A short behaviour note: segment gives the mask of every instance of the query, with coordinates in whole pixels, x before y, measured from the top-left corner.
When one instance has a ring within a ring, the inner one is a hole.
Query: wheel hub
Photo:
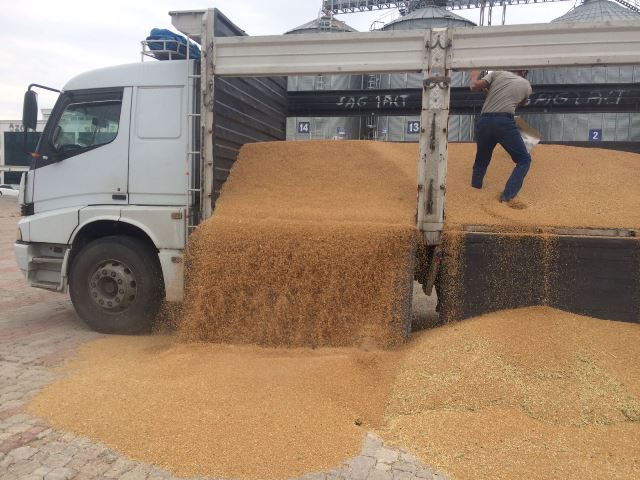
[[[113,313],[120,312],[126,309],[135,301],[137,294],[137,281],[133,272],[127,265],[121,262],[113,260],[108,260],[96,266],[89,278],[89,292],[92,299],[99,307]]]

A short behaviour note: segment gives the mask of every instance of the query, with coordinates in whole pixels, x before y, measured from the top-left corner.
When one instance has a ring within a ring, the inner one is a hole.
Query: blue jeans
[[[480,116],[476,129],[477,152],[474,164],[471,185],[475,188],[482,188],[483,180],[490,162],[494,148],[499,143],[509,154],[516,165],[506,185],[500,200],[505,201],[513,199],[519,192],[522,187],[524,179],[530,169],[531,157],[527,151],[523,140],[517,128],[513,117],[508,114],[486,114]]]

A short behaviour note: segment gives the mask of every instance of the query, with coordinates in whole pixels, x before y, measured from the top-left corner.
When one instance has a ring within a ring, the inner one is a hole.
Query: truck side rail
[[[293,36],[267,36],[224,38],[215,38],[215,74],[232,76],[289,75],[348,73],[418,72],[424,70],[425,30],[409,30],[387,32],[320,34],[308,34]],[[484,69],[510,69],[561,66],[570,66],[640,64],[640,21],[627,22],[606,22],[571,24],[540,24],[505,26],[452,28],[452,55],[450,68],[455,70]]]

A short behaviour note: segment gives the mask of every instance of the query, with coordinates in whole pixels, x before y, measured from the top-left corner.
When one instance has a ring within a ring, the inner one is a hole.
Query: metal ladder
[[[200,216],[199,212],[192,212],[192,205],[196,204],[194,193],[195,195],[201,193],[201,188],[194,188],[193,179],[193,168],[194,162],[199,163],[202,157],[201,149],[204,139],[200,138],[200,150],[195,150],[194,142],[196,129],[194,124],[196,120],[200,120],[201,114],[193,111],[196,103],[195,88],[195,83],[192,87],[190,83],[200,81],[202,74],[196,74],[190,71],[190,38],[187,34],[187,53],[186,57],[187,73],[187,100],[188,104],[187,113],[187,131],[188,135],[187,140],[186,170],[185,173],[186,177],[185,228],[185,242],[191,233],[199,223],[200,218],[195,218]],[[193,97],[189,99],[189,92],[193,92]]]
[[[189,98],[189,93],[190,81],[198,81],[202,78],[200,74],[195,74],[190,71],[190,45],[192,41],[189,35],[186,35],[186,63],[187,73],[186,77],[187,97],[188,106],[187,111],[187,136],[185,175],[186,179],[185,200],[185,240],[187,239],[192,230],[196,228],[200,219],[195,217],[196,213],[192,211],[192,205],[196,204],[194,194],[201,193],[201,188],[194,188],[193,181],[193,168],[194,160],[200,161],[202,156],[201,150],[195,150],[194,140],[194,136],[192,132],[196,131],[193,123],[196,119],[200,119],[201,114],[193,111],[196,97]],[[148,41],[146,40],[141,42],[142,46],[141,57],[141,61],[144,62],[146,56],[154,58],[159,54],[167,54],[169,57],[168,61],[172,61],[174,55],[180,55],[179,51],[182,44],[175,40],[156,40]],[[164,49],[152,51],[148,46],[152,42],[161,43]],[[168,44],[176,44],[175,52],[167,47]],[[195,87],[190,91],[195,92]]]

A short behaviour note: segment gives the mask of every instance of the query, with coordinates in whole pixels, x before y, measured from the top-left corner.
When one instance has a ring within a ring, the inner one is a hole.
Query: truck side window
[[[52,133],[51,141],[57,152],[66,157],[72,156],[111,142],[117,137],[122,102],[118,100],[99,101],[72,103],[67,105]]]

